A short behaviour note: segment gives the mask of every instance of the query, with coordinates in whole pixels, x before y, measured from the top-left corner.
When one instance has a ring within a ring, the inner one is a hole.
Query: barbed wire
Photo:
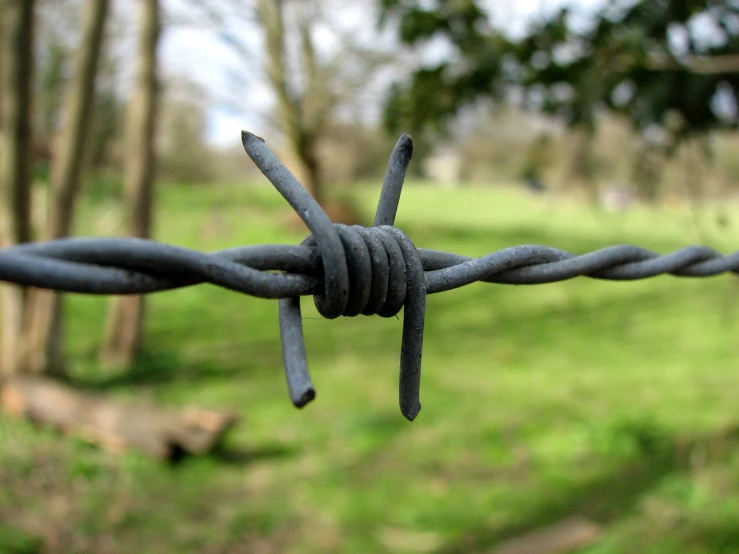
[[[303,335],[300,296],[312,295],[318,312],[329,320],[340,316],[375,315],[392,318],[404,307],[399,386],[400,412],[411,422],[420,411],[420,382],[426,295],[455,289],[476,282],[527,285],[557,282],[580,276],[615,281],[635,280],[666,274],[683,277],[706,277],[731,272],[739,274],[739,251],[725,256],[705,246],[691,246],[663,255],[632,245],[615,245],[582,255],[540,245],[518,245],[477,258],[436,250],[416,248],[408,236],[393,225],[406,172],[412,156],[412,140],[403,134],[391,152],[373,227],[349,226],[332,223],[320,206],[269,149],[262,138],[242,131],[242,144],[251,159],[307,225],[312,234],[298,246],[273,244],[247,246],[207,253],[138,238],[69,238],[18,245],[0,250],[0,281],[63,292],[103,295],[146,294],[207,283],[256,297],[279,300],[279,315],[284,367],[290,397],[295,407],[303,407],[316,397],[309,373]]]

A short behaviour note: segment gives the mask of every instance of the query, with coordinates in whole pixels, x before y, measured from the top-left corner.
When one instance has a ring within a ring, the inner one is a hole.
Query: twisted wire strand
[[[246,246],[206,253],[144,239],[128,238],[96,238],[76,237],[26,244],[0,249],[0,281],[61,292],[95,295],[132,295],[156,293],[205,283],[265,299],[276,299],[297,296],[311,296],[322,289],[322,272],[320,254],[315,247],[277,244]],[[725,256],[705,246],[689,246],[665,255],[633,245],[614,245],[582,255],[543,245],[521,245],[511,247],[477,258],[432,249],[416,248],[424,270],[426,294],[440,293],[477,282],[518,285],[546,284],[582,277],[614,281],[638,280],[663,275],[683,277],[710,277],[729,272],[739,274],[739,251]]]
[[[253,245],[206,253],[150,240],[131,238],[67,238],[0,249],[0,281],[64,292],[101,295],[147,294],[207,283],[260,298],[279,299],[280,330],[287,385],[293,404],[300,408],[316,397],[310,377],[303,338],[300,296],[313,296],[318,311],[326,318],[374,314],[391,318],[404,306],[403,340],[401,350],[399,399],[402,414],[412,421],[420,410],[419,396],[426,295],[455,289],[476,282],[524,285],[558,282],[581,276],[602,280],[627,281],[667,274],[680,277],[707,277],[729,272],[739,274],[739,251],[725,256],[705,246],[690,246],[664,255],[633,245],[615,245],[581,255],[542,245],[517,245],[477,258],[452,253],[415,247],[409,237],[393,226],[407,167],[413,154],[411,137],[402,134],[391,154],[373,226],[368,228],[335,224],[259,137],[242,131],[242,142],[248,155],[304,221],[312,233],[299,245]]]

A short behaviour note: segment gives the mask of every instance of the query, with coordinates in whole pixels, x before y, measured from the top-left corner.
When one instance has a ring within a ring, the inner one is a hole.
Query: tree
[[[503,64],[508,42],[502,34],[493,29],[484,10],[473,0],[460,0],[452,2],[437,0],[431,4],[413,0],[380,0],[379,27],[385,27],[395,22],[400,41],[407,46],[421,47],[434,38],[443,37],[452,48],[448,57],[434,63],[421,65],[414,70],[409,80],[396,80],[389,89],[386,102],[385,121],[388,130],[395,134],[404,131],[423,136],[429,133],[444,133],[450,120],[461,107],[482,96],[497,98],[501,96],[504,70]]]
[[[156,122],[158,113],[157,104],[158,90],[156,53],[161,29],[160,20],[160,9],[158,0],[141,0],[140,36],[138,49],[139,71],[136,86],[128,106],[125,142],[125,201],[129,224],[128,234],[135,237],[149,238],[151,233],[155,155],[154,143]],[[101,356],[107,363],[129,364],[134,361],[141,348],[145,305],[143,296],[128,296],[115,299],[109,313],[105,341]]]
[[[120,72],[118,60],[109,55],[105,55],[101,61],[101,66],[96,79],[96,86],[93,119],[89,131],[90,138],[87,142],[88,148],[87,158],[91,168],[99,169],[113,165],[119,170],[120,166],[112,154],[118,138],[123,134],[121,131],[124,107],[124,101],[120,97],[117,89]],[[107,48],[105,54],[109,54],[111,49]],[[108,39],[108,45],[112,42]]]
[[[319,203],[326,204],[326,161],[321,153],[332,125],[339,120],[344,124],[357,123],[352,104],[376,86],[379,71],[397,62],[398,55],[384,42],[366,36],[367,27],[362,20],[355,25],[351,22],[359,9],[363,15],[374,9],[370,3],[352,5],[336,0],[232,0],[220,3],[194,2],[189,3],[209,25],[218,41],[232,50],[242,60],[239,73],[258,74],[256,62],[262,58],[265,79],[276,99],[274,117],[268,116],[268,122],[273,123],[286,139],[287,145],[299,162],[302,182]],[[245,39],[246,30],[255,26],[262,30],[264,55],[260,56],[251,42]],[[320,32],[331,38],[320,45],[316,39]],[[244,90],[238,90],[238,103],[243,103]],[[239,86],[249,85],[239,76]],[[219,98],[225,98],[224,91],[218,91]],[[363,113],[368,112],[365,100]]]
[[[736,101],[739,82],[739,29],[735,24],[739,15],[739,5],[732,1],[705,2],[677,0],[639,1],[625,8],[619,4],[607,5],[595,14],[593,23],[582,30],[573,29],[567,8],[562,10],[549,20],[535,27],[529,36],[513,49],[520,66],[519,78],[529,89],[536,83],[544,100],[540,102],[545,110],[561,115],[569,122],[589,122],[598,109],[606,108],[627,117],[638,131],[645,132],[657,126],[679,139],[723,127],[736,127],[737,119],[714,108],[716,94]],[[707,31],[714,35],[707,40]],[[736,64],[731,72],[731,60]]]
[[[432,5],[411,0],[381,0],[383,22],[397,20],[401,39],[408,45],[418,45],[433,37],[444,37],[453,48],[452,60],[445,60],[433,67],[421,67],[414,72],[409,81],[396,84],[385,109],[398,122],[398,112],[420,128],[444,126],[461,107],[482,96],[496,96],[513,89],[523,90],[525,106],[558,116],[577,129],[593,134],[599,111],[608,110],[625,117],[641,135],[659,130],[666,135],[665,147],[672,152],[680,141],[720,128],[736,128],[736,111],[716,109],[716,103],[735,106],[739,100],[739,5],[732,0],[706,2],[695,0],[645,0],[634,2],[609,2],[593,15],[588,25],[574,25],[572,10],[563,9],[533,25],[524,38],[514,40],[492,25],[487,15],[474,0],[438,1]]]
[[[608,110],[628,120],[642,144],[633,161],[633,175],[642,197],[649,202],[659,199],[659,158],[670,158],[682,143],[694,141],[717,129],[737,127],[737,116],[715,108],[717,100],[736,104],[739,92],[739,28],[731,23],[739,18],[739,6],[734,2],[711,2],[661,0],[656,2],[640,1],[627,6],[608,5],[598,12],[589,26],[577,31],[572,24],[569,11],[565,9],[533,29],[529,37],[513,49],[520,68],[519,78],[525,87],[540,96],[536,103],[547,112],[561,116],[571,125],[585,130],[592,136],[599,111]],[[707,29],[714,36],[709,41],[706,37]]]
[[[31,240],[30,204],[31,200],[31,151],[32,133],[31,114],[34,19],[34,0],[11,0],[2,4],[3,43],[0,55],[3,59],[2,68],[2,142],[0,146],[0,248]],[[20,287],[3,284],[0,288],[0,375],[18,372],[22,358],[23,330],[26,325],[26,291]]]
[[[5,85],[4,60],[6,51],[4,30],[6,14],[4,12],[5,2],[0,2],[0,138],[2,135],[2,129],[3,121],[2,123],[3,105],[3,90]]]
[[[334,100],[328,85],[326,67],[319,63],[313,40],[311,25],[315,16],[303,7],[298,16],[297,28],[300,44],[301,61],[300,70],[305,84],[299,89],[291,79],[287,63],[288,35],[285,24],[285,0],[258,0],[257,14],[265,34],[265,48],[267,56],[267,76],[278,101],[278,116],[290,143],[305,169],[304,184],[319,204],[324,202],[320,161],[318,155],[318,140],[330,113]]]
[[[130,3],[113,3],[110,8],[114,10],[109,17],[116,22],[105,30],[105,47],[101,53],[95,80],[95,95],[93,119],[90,125],[87,151],[85,155],[85,166],[91,170],[91,180],[99,182],[101,174],[115,175],[115,183],[123,172],[123,165],[127,100],[122,85],[126,78],[127,61],[131,58],[131,38],[136,34],[137,17],[129,11]]]
[[[69,77],[71,61],[74,48],[73,39],[77,21],[78,2],[67,0],[37,0],[37,32],[35,37],[37,54],[35,58],[36,85],[34,89],[34,123],[35,141],[33,154],[36,170],[48,177],[53,151],[53,142],[60,125],[64,93]]]
[[[89,0],[85,6],[82,40],[78,48],[74,74],[67,90],[63,114],[63,126],[58,141],[58,147],[51,171],[50,196],[47,224],[44,235],[47,240],[64,237],[70,234],[73,221],[82,165],[94,102],[95,76],[102,46],[106,18],[110,0]],[[61,374],[64,370],[62,352],[62,296],[46,290],[34,290],[31,301],[30,347],[28,353],[28,370],[35,373]]]

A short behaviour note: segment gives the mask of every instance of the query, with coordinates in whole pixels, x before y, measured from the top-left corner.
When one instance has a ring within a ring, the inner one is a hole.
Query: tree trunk
[[[293,150],[299,159],[305,171],[304,186],[320,205],[325,199],[322,183],[320,160],[317,151],[317,143],[332,107],[332,99],[325,82],[325,76],[318,62],[311,34],[310,22],[303,14],[299,24],[301,63],[300,71],[305,81],[301,91],[298,87],[291,87],[287,62],[287,34],[285,26],[285,0],[259,0],[257,8],[258,17],[265,33],[265,48],[267,55],[267,76],[278,101],[278,117]]]
[[[311,133],[307,133],[302,135],[296,140],[295,149],[305,169],[304,185],[307,191],[311,194],[318,204],[323,206],[325,202],[324,188],[322,185],[322,180],[320,162],[316,147],[317,137]]]
[[[4,64],[6,53],[10,51],[7,47],[5,41],[7,36],[4,32],[4,28],[8,25],[5,20],[10,17],[10,12],[5,12],[5,6],[6,2],[4,0],[0,0],[0,141],[2,140],[4,107],[3,100],[3,91],[6,85],[5,64]]]
[[[3,47],[0,53],[3,57],[2,100],[3,137],[0,153],[0,248],[31,240],[31,219],[30,214],[31,192],[31,109],[33,54],[34,0],[12,0],[3,4]],[[0,375],[19,372],[22,355],[26,308],[26,292],[22,287],[0,284]]]
[[[142,0],[142,5],[139,50],[139,71],[137,87],[130,103],[126,126],[125,199],[129,223],[129,234],[135,237],[150,238],[152,224],[153,183],[155,159],[154,136],[157,117],[157,76],[156,53],[160,30],[159,0]],[[145,300],[144,296],[125,296],[114,299],[108,318],[105,341],[101,354],[102,361],[114,364],[129,365],[134,361],[140,350],[142,341]]]
[[[317,151],[318,143],[326,124],[332,105],[332,96],[326,82],[327,78],[318,60],[312,36],[312,26],[314,22],[308,12],[304,10],[298,14],[298,30],[300,37],[302,71],[305,77],[305,84],[300,100],[296,117],[300,124],[294,136],[294,147],[304,166],[306,175],[306,188],[320,205],[324,205],[323,177],[320,159]]]
[[[58,157],[53,164],[51,175],[51,193],[45,239],[53,239],[68,236],[71,232],[83,158],[93,109],[95,77],[103,39],[105,22],[110,0],[89,0],[85,8],[83,35],[78,51],[73,79],[68,90],[64,112],[64,126],[59,140]],[[64,370],[62,351],[62,295],[43,290],[34,290],[30,300],[31,304],[30,346],[26,363],[30,372],[37,373],[63,374]]]

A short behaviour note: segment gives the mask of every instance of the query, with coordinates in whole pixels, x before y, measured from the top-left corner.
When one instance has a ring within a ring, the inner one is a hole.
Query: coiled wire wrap
[[[404,416],[413,421],[420,409],[419,392],[426,296],[478,282],[524,285],[550,283],[582,276],[598,279],[628,281],[666,274],[683,277],[708,277],[727,272],[739,273],[739,251],[726,256],[704,246],[690,246],[664,256],[632,245],[615,245],[582,255],[540,245],[515,246],[477,258],[416,247],[404,233],[393,226],[406,171],[412,155],[412,140],[403,134],[391,154],[373,227],[367,228],[333,224],[320,207],[258,137],[242,131],[242,143],[249,156],[304,221],[312,233],[299,245],[253,245],[206,253],[148,240],[129,238],[68,238],[45,242],[23,244],[0,250],[0,281],[64,292],[91,294],[145,294],[207,283],[260,298],[279,299],[280,328],[288,390],[295,406],[302,407],[316,396],[309,376],[303,339],[300,296],[312,295],[318,311],[326,318],[374,314],[390,318],[404,308],[403,339],[401,350],[399,403]]]

